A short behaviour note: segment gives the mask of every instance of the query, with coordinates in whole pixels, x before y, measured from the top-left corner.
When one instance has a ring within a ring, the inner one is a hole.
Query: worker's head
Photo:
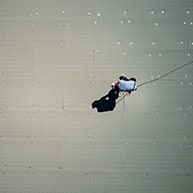
[[[132,78],[134,77],[131,78],[129,79],[133,81],[136,82],[136,78]]]
[[[120,76],[119,79],[120,80],[124,80],[125,77],[124,76]]]

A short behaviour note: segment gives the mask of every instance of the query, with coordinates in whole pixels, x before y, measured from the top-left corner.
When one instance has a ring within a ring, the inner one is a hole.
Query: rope
[[[192,61],[188,63],[186,63],[170,71],[165,74],[164,74],[161,76],[157,78],[150,80],[144,82],[138,85],[137,88],[138,88],[146,84],[150,84],[149,83],[157,81],[163,78],[176,71],[184,67],[193,63],[193,61]]]
[[[144,82],[138,85],[137,88],[138,88],[145,85],[159,80],[171,74],[180,69],[185,67],[186,66],[191,65],[189,64],[193,64],[193,61],[191,61],[189,62],[184,64],[168,72],[157,78],[150,80]],[[129,93],[125,93],[116,103],[117,104],[125,98]]]
[[[117,100],[116,104],[117,104],[125,98],[129,93],[127,92],[128,93],[124,93],[123,97],[122,95],[121,98]]]

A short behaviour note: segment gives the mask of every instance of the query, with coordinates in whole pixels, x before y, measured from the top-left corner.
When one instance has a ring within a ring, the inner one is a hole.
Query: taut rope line
[[[138,88],[145,85],[159,80],[171,74],[180,69],[185,67],[186,66],[191,65],[189,64],[193,64],[193,61],[191,61],[189,62],[184,64],[166,73],[161,76],[151,80],[146,81],[138,85],[137,88]],[[125,98],[129,93],[128,92],[124,94],[116,103],[117,104]]]

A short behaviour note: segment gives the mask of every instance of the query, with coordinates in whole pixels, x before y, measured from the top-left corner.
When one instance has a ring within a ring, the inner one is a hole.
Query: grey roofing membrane
[[[77,1],[57,0],[0,0],[0,193],[193,193],[193,64],[189,65],[159,80],[140,87],[118,103],[113,111],[99,113],[96,109],[92,109],[91,103],[108,93],[111,83],[117,81],[120,75],[136,78],[138,84],[157,78],[178,67],[193,60],[193,0],[185,0],[81,0]]]

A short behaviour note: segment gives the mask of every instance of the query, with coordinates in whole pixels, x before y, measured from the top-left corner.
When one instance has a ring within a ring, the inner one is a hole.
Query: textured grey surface
[[[134,93],[119,103],[113,112],[98,113],[90,107],[92,101],[99,98],[108,92],[111,82],[115,82],[120,74],[136,77],[139,83],[159,76],[193,59],[193,0],[116,0],[86,0],[82,1],[50,0],[29,1],[19,0],[0,0],[0,193],[139,193],[193,193],[193,122],[192,118],[193,110],[193,65],[188,66],[157,82],[141,87]]]

